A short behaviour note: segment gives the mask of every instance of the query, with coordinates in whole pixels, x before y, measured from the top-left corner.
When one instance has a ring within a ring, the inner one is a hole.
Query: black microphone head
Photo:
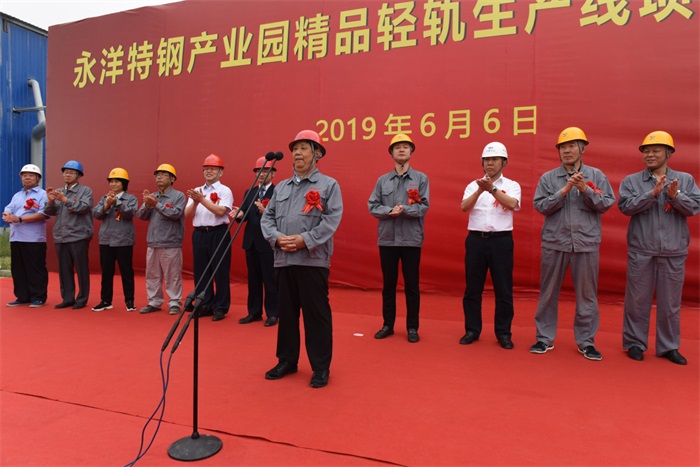
[[[272,151],[270,151],[265,155],[265,159],[268,161],[270,161],[275,160],[276,156]]]
[[[274,158],[278,161],[283,159],[284,155],[283,153],[278,151],[278,152],[275,153]]]

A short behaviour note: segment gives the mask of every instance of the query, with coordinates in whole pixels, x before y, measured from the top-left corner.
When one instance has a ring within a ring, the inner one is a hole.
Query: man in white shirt
[[[520,209],[521,189],[518,183],[505,177],[501,173],[508,161],[507,149],[502,143],[492,142],[485,147],[482,153],[483,177],[472,182],[466,187],[461,206],[462,212],[469,212],[468,234],[465,243],[466,253],[465,258],[466,288],[463,300],[466,333],[460,340],[460,344],[467,345],[478,340],[482,329],[482,317],[481,313],[482,297],[487,271],[490,271],[496,298],[494,327],[496,338],[503,349],[513,349],[511,325],[514,314],[513,299],[513,281],[514,247],[512,235],[513,225],[513,212]]]
[[[187,191],[188,201],[185,211],[185,216],[193,218],[194,231],[192,236],[193,248],[193,270],[196,287],[195,296],[205,290],[205,295],[199,310],[202,316],[213,314],[212,321],[218,321],[224,319],[230,307],[230,287],[229,276],[231,253],[228,244],[230,237],[228,228],[229,220],[228,213],[232,210],[233,198],[231,190],[219,181],[223,173],[224,167],[222,159],[214,153],[205,158],[203,165],[204,186]],[[223,255],[223,259],[214,274],[214,271]]]

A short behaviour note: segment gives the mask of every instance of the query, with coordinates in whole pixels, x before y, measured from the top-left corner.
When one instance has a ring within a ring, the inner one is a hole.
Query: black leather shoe
[[[219,321],[224,319],[226,315],[222,312],[221,311],[217,311],[213,314],[212,321]]]
[[[479,339],[479,335],[475,332],[471,330],[470,330],[466,332],[466,334],[460,339],[459,343],[462,345],[467,345],[471,344]]]
[[[416,329],[409,329],[408,332],[408,342],[413,343],[418,343],[420,339],[418,333]]]
[[[510,336],[506,335],[501,335],[496,337],[500,346],[504,349],[513,349],[514,346]]]
[[[665,358],[676,364],[683,365],[687,365],[687,360],[677,351],[679,350],[671,350],[671,351],[664,353],[666,354],[661,355],[661,357]]]
[[[383,326],[375,335],[375,339],[383,339],[394,334],[394,333],[393,329],[392,329],[387,326]]]
[[[312,377],[310,381],[310,386],[313,388],[320,388],[324,387],[328,384],[329,374],[329,370],[323,370],[321,371],[314,371]]]
[[[269,380],[276,380],[281,378],[288,374],[296,373],[298,369],[297,365],[286,361],[280,361],[275,367],[270,370],[265,374],[265,378]]]
[[[71,307],[74,305],[74,302],[62,302],[54,306],[55,309],[61,309]]]
[[[644,357],[643,356],[643,350],[638,346],[631,346],[628,350],[628,357],[634,360],[638,361],[642,361]]]
[[[269,327],[277,325],[278,321],[278,317],[268,317],[264,323],[265,328],[266,327]]]
[[[76,303],[72,305],[72,309],[81,309],[86,307],[86,304],[84,303]]]
[[[239,324],[248,324],[257,321],[262,321],[262,316],[252,315],[248,315],[245,317],[238,320]]]

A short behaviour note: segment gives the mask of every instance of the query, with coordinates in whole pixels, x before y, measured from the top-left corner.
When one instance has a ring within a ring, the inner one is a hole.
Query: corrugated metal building
[[[43,145],[45,129],[44,111],[35,109],[46,102],[46,89],[48,50],[48,33],[44,30],[0,12],[2,27],[0,35],[0,203],[2,208],[8,204],[13,194],[22,188],[18,173],[23,165],[32,163],[44,168],[44,154]]]

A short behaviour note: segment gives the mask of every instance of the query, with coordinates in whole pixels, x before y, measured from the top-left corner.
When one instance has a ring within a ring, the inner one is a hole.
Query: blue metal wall
[[[0,13],[2,22],[0,34],[0,209],[4,209],[9,202],[13,194],[21,188],[18,173],[22,166],[30,162],[31,130],[38,122],[36,112],[13,113],[12,108],[26,108],[35,106],[32,90],[28,85],[28,80],[33,79],[40,83],[43,102],[46,104],[46,89],[48,46],[48,37],[47,32],[15,18]]]

